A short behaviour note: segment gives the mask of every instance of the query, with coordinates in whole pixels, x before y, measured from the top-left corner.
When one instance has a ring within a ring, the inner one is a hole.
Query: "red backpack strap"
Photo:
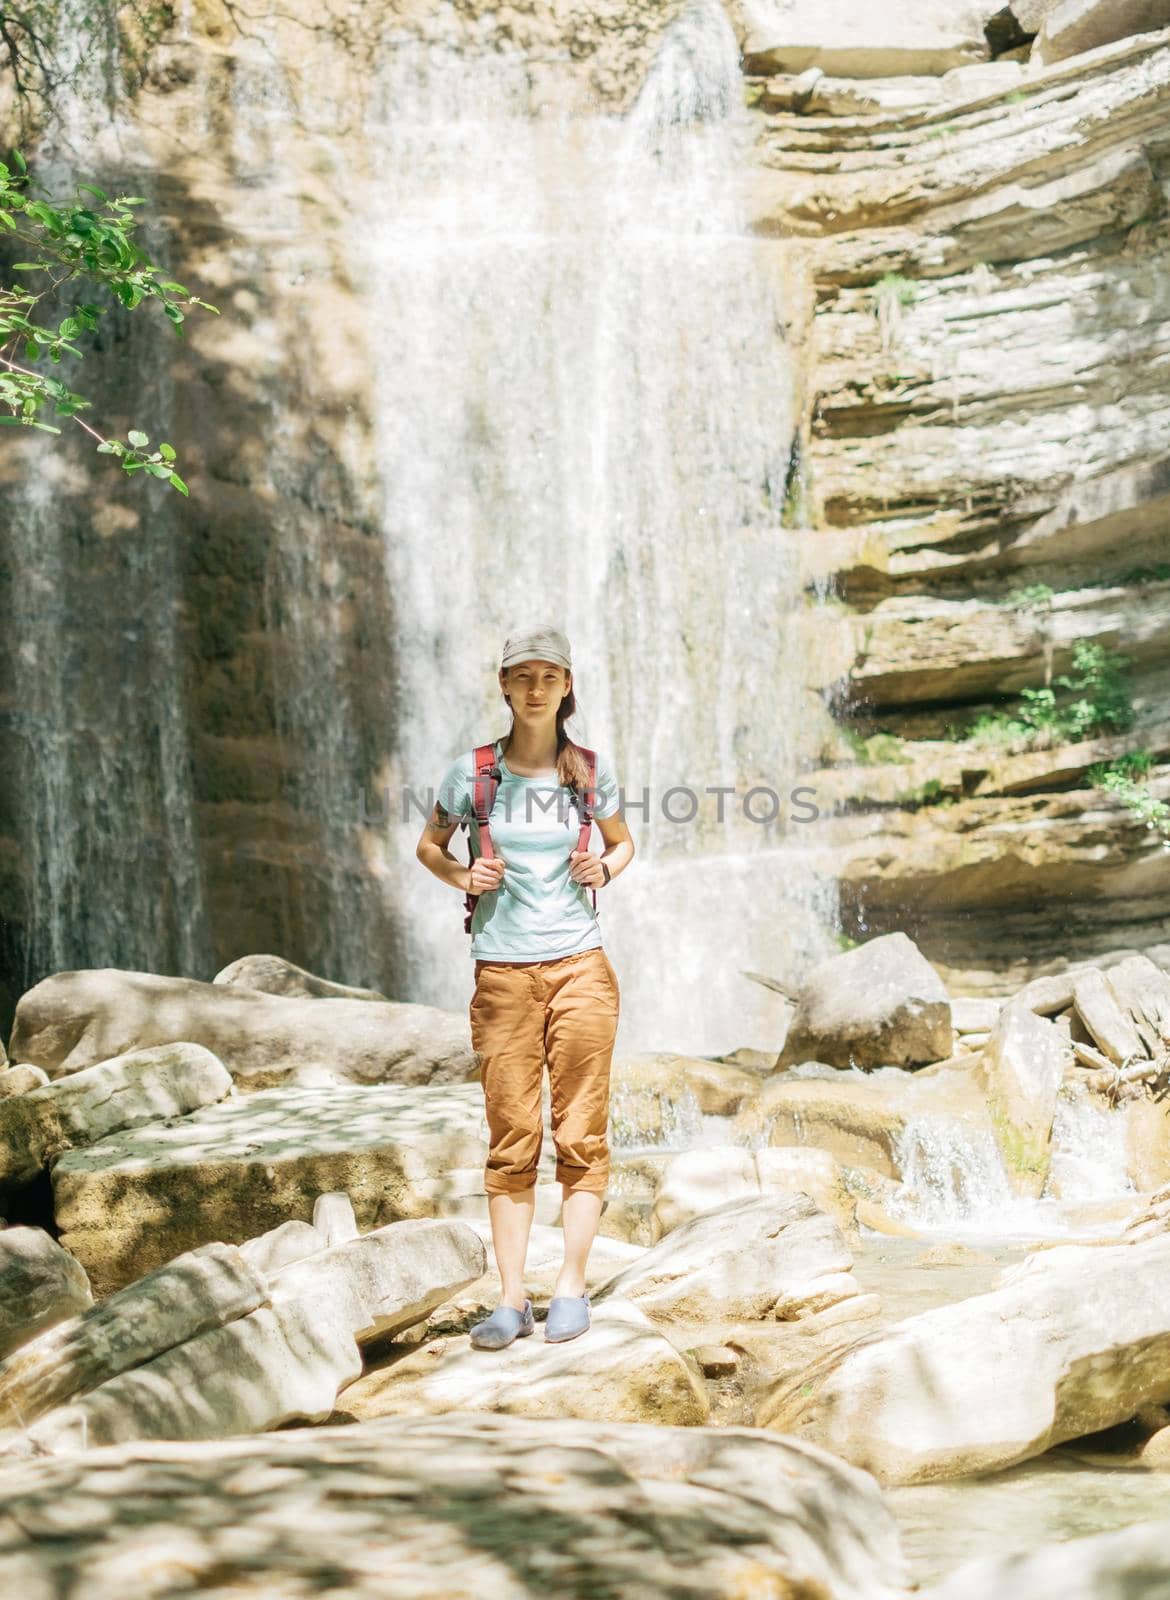
[[[576,848],[583,852],[588,851],[593,823],[593,806],[595,798],[596,780],[596,751],[578,746],[579,751],[586,761],[588,772],[588,785],[584,793],[576,792],[575,797],[581,819],[581,824]],[[595,914],[597,903],[596,889],[590,889]]]
[[[498,766],[495,744],[477,746],[474,752],[471,792],[472,809],[478,828],[481,857],[491,859],[494,854],[490,832],[489,818],[494,802],[501,774]],[[469,892],[464,896],[465,914],[464,931],[470,933],[475,907],[479,896]],[[471,866],[475,859],[469,826],[468,833],[468,861]]]

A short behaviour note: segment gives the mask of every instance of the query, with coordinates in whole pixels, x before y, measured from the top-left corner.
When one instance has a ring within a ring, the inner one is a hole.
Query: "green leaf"
[[[148,472],[154,476],[169,479],[172,475],[170,468],[162,464],[152,461],[145,464]]]
[[[98,453],[106,453],[117,454],[121,453],[121,447],[116,441],[103,441],[97,445],[96,449]]]
[[[139,430],[130,430],[128,434],[129,442],[136,447],[140,448],[146,446],[149,442],[149,436]]]
[[[60,336],[67,339],[74,337],[81,331],[81,325],[75,317],[67,317],[60,323],[58,331]]]
[[[0,424],[18,426],[23,425],[23,419],[19,416],[0,414]]]
[[[28,170],[26,161],[19,149],[11,151],[13,162],[22,173],[27,173]]]
[[[174,487],[181,492],[184,496],[188,496],[188,489],[186,485],[177,473],[171,472],[169,480]]]
[[[31,271],[46,270],[48,266],[47,262],[30,263],[28,262],[13,263],[11,270],[18,271]]]
[[[29,425],[43,431],[47,431],[54,434],[61,434],[61,429],[47,423],[38,421],[32,421]]]
[[[170,444],[165,442],[161,442],[159,448],[160,455],[167,461],[174,461],[176,458],[176,452]]]
[[[77,185],[80,190],[90,193],[103,202],[107,200],[108,196],[103,190],[93,185],[86,183],[81,183]]]

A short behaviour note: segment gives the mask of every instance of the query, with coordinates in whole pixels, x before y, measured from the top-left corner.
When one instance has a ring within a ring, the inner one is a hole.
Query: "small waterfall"
[[[399,664],[392,698],[402,709],[392,781],[425,795],[457,753],[502,730],[507,716],[494,681],[500,641],[514,624],[546,616],[564,625],[574,645],[582,717],[571,732],[615,756],[639,857],[600,909],[623,991],[620,1046],[709,1051],[776,1042],[784,1010],[777,997],[742,977],[744,967],[782,974],[817,956],[834,900],[785,822],[806,739],[804,648],[791,624],[802,603],[795,537],[780,526],[796,414],[783,327],[783,246],[746,234],[736,192],[742,108],[737,46],[721,6],[701,0],[667,28],[637,101],[626,117],[531,115],[526,67],[519,56],[401,47],[380,68],[384,123],[367,126],[383,168],[379,215],[370,224],[368,269],[376,300],[377,430],[388,582],[398,610]],[[451,893],[418,881],[416,814],[390,837],[391,870],[415,998],[461,1010],[470,989],[469,962]],[[741,801],[754,785],[781,796],[776,821],[745,817]],[[662,797],[673,787],[695,792],[694,821],[667,820]],[[722,820],[712,786],[734,789]]]
[[[1084,1231],[1069,1212],[1087,1202],[1118,1201],[1136,1193],[1127,1173],[1124,1117],[1109,1108],[1059,1095],[1052,1130],[1050,1172],[1041,1198],[1023,1198],[1012,1188],[990,1126],[970,1124],[957,1118],[920,1114],[908,1119],[895,1153],[903,1184],[900,1212],[914,1226],[952,1236],[1030,1237]],[[1101,1232],[1102,1223],[1090,1220],[1087,1231]]]

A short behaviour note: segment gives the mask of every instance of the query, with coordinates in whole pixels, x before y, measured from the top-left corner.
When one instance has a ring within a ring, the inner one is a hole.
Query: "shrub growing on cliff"
[[[1132,727],[1134,715],[1127,678],[1130,659],[1094,641],[1078,640],[1074,646],[1072,672],[1055,677],[1051,686],[1023,689],[1018,706],[1011,712],[996,712],[979,717],[968,729],[965,737],[975,741],[1019,743],[1029,748],[1043,748],[1059,742],[1075,742],[1098,733],[1123,732]]]
[[[1128,753],[1110,762],[1096,763],[1087,769],[1086,777],[1090,783],[1116,794],[1129,811],[1148,828],[1158,830],[1164,837],[1165,846],[1170,849],[1170,806],[1155,797],[1148,785],[1142,782],[1153,764],[1153,755],[1145,749]]]
[[[181,336],[185,305],[218,309],[191,295],[182,284],[159,278],[160,271],[131,237],[138,221],[132,208],[145,202],[138,196],[110,198],[94,185],[80,184],[74,197],[60,201],[34,189],[23,156],[14,152],[12,167],[0,162],[0,234],[31,257],[13,264],[10,271],[39,275],[40,288],[0,282],[0,425],[29,427],[58,434],[62,429],[42,419],[43,412],[71,418],[97,441],[97,451],[116,456],[126,473],[143,472],[165,480],[185,496],[188,491],[176,468],[176,451],[166,442],[148,454],[149,436],[137,428],[129,431],[126,442],[105,436],[76,415],[92,403],[56,378],[12,359],[19,348],[26,362],[44,358],[59,364],[63,353],[82,359],[84,353],[74,341],[79,335],[93,332],[109,307],[87,302],[74,305],[54,330],[33,319],[46,297],[76,280],[88,281],[111,294],[124,308],[133,309],[149,299],[157,300],[176,333]]]

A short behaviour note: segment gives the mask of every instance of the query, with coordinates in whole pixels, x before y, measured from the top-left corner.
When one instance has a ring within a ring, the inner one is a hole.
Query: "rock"
[[[1142,1465],[1152,1470],[1163,1471],[1170,1471],[1170,1427],[1163,1427],[1148,1438],[1139,1453],[1139,1459]]]
[[[140,1600],[162,1600],[180,1578],[191,1594],[256,1588],[258,1558],[263,1562],[262,1586],[274,1596],[312,1585],[363,1600],[382,1590],[426,1600],[474,1592],[478,1600],[590,1600],[605,1593],[647,1600],[782,1600],[901,1600],[907,1580],[894,1519],[871,1479],[823,1452],[742,1428],[689,1428],[454,1413],[439,1417],[396,1417],[203,1444],[140,1444],[13,1466],[0,1477],[5,1516],[0,1544],[0,1588],[38,1600],[51,1594],[85,1594],[87,1600],[124,1600],[128,1583]]]
[[[1123,1232],[1125,1237],[1137,1242],[1163,1234],[1170,1234],[1170,1182],[1146,1197],[1127,1219]]]
[[[1050,1017],[1067,1009],[1073,1002],[1077,972],[1082,969],[1068,972],[1041,976],[1029,982],[1013,997],[1015,1003],[1028,1009],[1041,1016]]]
[[[1038,33],[1047,14],[1060,4],[1060,0],[1011,0],[1010,9],[1024,33],[1034,35]]]
[[[1145,1052],[1142,1040],[1113,989],[1108,976],[1099,969],[1091,968],[1078,973],[1074,980],[1073,998],[1076,1011],[1095,1042],[1106,1055],[1119,1066],[1144,1056]]]
[[[339,1396],[338,1407],[359,1420],[391,1414],[439,1414],[452,1410],[482,1410],[531,1417],[574,1417],[591,1420],[657,1422],[690,1427],[707,1421],[708,1407],[703,1389],[687,1363],[638,1307],[619,1294],[610,1294],[603,1304],[591,1304],[591,1326],[587,1337],[558,1344],[520,1340],[496,1353],[474,1350],[467,1337],[435,1340],[388,1366],[375,1366]]]
[[[953,1036],[948,996],[940,978],[905,933],[887,934],[820,962],[807,976],[776,1069],[811,1058],[841,1067],[922,1064],[950,1056]]]
[[[293,1301],[261,1307],[220,1327],[213,1328],[106,1382],[65,1406],[48,1412],[24,1432],[23,1441],[52,1452],[144,1439],[220,1439],[274,1428],[291,1421],[324,1421],[333,1413],[337,1392],[362,1372],[362,1357],[341,1307]]]
[[[1164,1290],[1170,1263],[1170,1236],[1162,1235],[1142,1242],[1107,1245],[1066,1245],[1040,1250],[1003,1274],[995,1290],[911,1317],[847,1351],[831,1370],[815,1375],[805,1393],[786,1393],[763,1408],[759,1423],[820,1444],[867,1470],[885,1484],[924,1482],[1002,1469],[1061,1443],[1126,1421],[1141,1404],[1170,1399],[1170,1306]]]
[[[396,1336],[398,1343],[417,1343],[447,1335],[467,1333],[472,1324],[490,1313],[499,1302],[500,1280],[494,1263],[490,1222],[470,1219],[465,1224],[480,1237],[488,1253],[486,1271],[461,1290],[448,1296],[421,1321]],[[560,1228],[536,1223],[531,1228],[525,1266],[525,1286],[538,1318],[547,1310],[564,1257],[564,1234]],[[586,1286],[591,1292],[623,1267],[640,1258],[644,1248],[600,1235],[591,1248],[586,1270]]]
[[[386,1084],[321,1088],[284,1087],[235,1096],[176,1121],[113,1134],[86,1149],[67,1151],[52,1166],[55,1214],[62,1242],[87,1268],[96,1293],[104,1296],[189,1248],[216,1239],[238,1244],[288,1220],[310,1221],[318,1195],[342,1190],[351,1197],[359,1228],[365,1231],[399,1219],[442,1215],[446,1195],[464,1186],[468,1170],[481,1173],[486,1156],[482,1089],[477,1085],[450,1085],[437,1089]]]
[[[18,1225],[0,1229],[0,1360],[93,1303],[92,1293],[81,1263],[41,1228]]]
[[[1104,976],[1110,991],[1134,1028],[1144,1054],[1152,1060],[1170,1040],[1170,976],[1147,955],[1128,956],[1110,967]]]
[[[236,960],[217,973],[212,981],[217,984],[231,984],[284,996],[355,999],[386,1002],[386,996],[375,990],[349,986],[321,978],[282,958],[271,955],[249,955]]]
[[[1062,0],[1046,11],[1033,48],[1032,60],[1042,66],[1048,66],[1082,53],[1137,34],[1162,30],[1170,26],[1170,0]]]
[[[656,1242],[679,1225],[732,1199],[765,1193],[806,1194],[847,1233],[856,1228],[856,1206],[845,1187],[837,1162],[826,1152],[806,1145],[753,1151],[735,1147],[718,1147],[679,1153],[664,1170],[651,1215],[652,1240]]]
[[[326,1314],[341,1313],[359,1345],[389,1338],[415,1325],[459,1290],[483,1277],[488,1263],[483,1240],[467,1223],[446,1218],[397,1222],[335,1244],[280,1268],[268,1279],[273,1305],[293,1301]]]
[[[48,1076],[42,1069],[29,1064],[5,1066],[0,1072],[0,1097],[6,1097],[22,1094],[49,1082]]]
[[[326,1240],[313,1224],[298,1220],[291,1220],[253,1238],[243,1241],[239,1246],[241,1255],[261,1273],[267,1277],[289,1263],[313,1254],[325,1247]]]
[[[1164,1096],[1156,1100],[1146,1092],[1122,1103],[1117,1113],[1125,1118],[1126,1165],[1129,1178],[1137,1192],[1148,1192],[1170,1182],[1170,1099]]]
[[[53,1080],[133,1049],[188,1040],[212,1050],[244,1088],[263,1088],[313,1074],[335,1082],[462,1083],[476,1069],[467,1017],[424,1006],[338,998],[325,1007],[303,997],[266,994],[250,988],[115,969],[58,972],[22,995],[16,1010],[11,1042],[22,1058],[43,1067]]]
[[[992,1125],[1008,1179],[1019,1194],[1039,1197],[1049,1172],[1051,1138],[1057,1095],[1072,1054],[1055,1027],[1021,1003],[1014,1002],[1005,1006],[979,1059]]]
[[[995,1026],[1002,1008],[1002,1001],[979,997],[955,997],[950,1000],[952,1023],[956,1032],[961,1035],[989,1033]]]
[[[714,1378],[733,1375],[738,1368],[738,1356],[735,1350],[725,1345],[719,1346],[705,1345],[696,1347],[690,1352],[700,1367],[705,1377]]]
[[[676,1227],[731,1200],[760,1193],[760,1183],[754,1153],[741,1147],[692,1150],[675,1155],[664,1170],[651,1213],[651,1239],[656,1242]]]
[[[1088,1537],[1072,1539],[1004,1557],[989,1557],[965,1564],[923,1593],[922,1600],[1035,1600],[1123,1600],[1127,1596],[1152,1600],[1170,1584],[1170,1521],[1151,1521]]]
[[[232,1078],[220,1061],[208,1050],[198,1044],[180,1043],[131,1051],[0,1102],[0,1184],[19,1185],[30,1183],[51,1160],[65,1151],[92,1144],[110,1133],[182,1116],[194,1109],[220,1101],[232,1091]]]
[[[322,1420],[331,1414],[338,1388],[361,1373],[359,1346],[406,1328],[484,1270],[485,1250],[479,1237],[457,1220],[401,1222],[317,1251],[264,1279],[239,1251],[218,1244],[193,1252],[115,1295],[63,1332],[15,1358],[0,1393],[4,1411],[42,1417],[21,1440],[53,1448],[106,1444],[130,1438],[203,1439],[274,1426],[298,1418]],[[49,1408],[48,1402],[85,1388],[72,1403]]]
[[[611,1074],[611,1123],[614,1140],[624,1144],[657,1140],[689,1117],[692,1122],[702,1115],[730,1115],[758,1087],[759,1073],[729,1064],[667,1052],[650,1052],[615,1058]]]
[[[105,1299],[62,1321],[0,1363],[0,1427],[23,1425],[130,1369],[148,1365],[156,1356],[249,1313],[268,1302],[268,1289],[264,1276],[234,1247],[215,1242],[190,1251]]]
[[[743,67],[747,73],[803,72],[816,65],[828,74],[862,78],[912,74],[940,74],[971,62],[986,61],[990,54],[983,26],[990,9],[974,0],[918,0],[913,6],[902,2],[875,7],[858,0],[741,0]]]
[[[357,1238],[360,1232],[350,1196],[342,1191],[318,1195],[314,1203],[312,1225],[328,1245],[337,1245]]]
[[[956,100],[972,100],[1001,95],[1018,87],[1024,77],[1024,67],[1018,62],[1000,59],[993,62],[977,63],[952,69],[943,75],[942,86],[945,94]]]
[[[629,1266],[605,1282],[592,1297],[595,1305],[603,1304],[609,1295],[625,1296],[658,1321],[711,1323],[743,1320],[796,1321],[842,1303],[862,1314],[864,1297],[850,1270],[851,1258],[840,1228],[805,1195],[767,1195],[734,1200],[681,1224]]]

